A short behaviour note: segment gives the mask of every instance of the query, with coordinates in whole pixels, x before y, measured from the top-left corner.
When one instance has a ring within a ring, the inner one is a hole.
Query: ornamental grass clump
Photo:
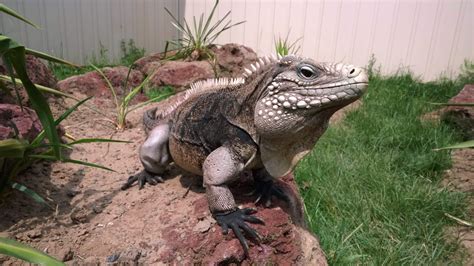
[[[171,23],[182,35],[182,37],[176,40],[166,42],[174,45],[178,48],[178,52],[168,59],[182,59],[190,57],[194,60],[207,59],[213,59],[214,55],[209,47],[219,36],[223,32],[233,27],[243,23],[246,21],[242,21],[232,24],[232,20],[227,20],[232,11],[229,11],[221,18],[217,20],[214,24],[211,24],[214,14],[219,2],[218,0],[216,1],[208,17],[204,19],[204,14],[201,14],[198,23],[195,16],[193,16],[192,28],[184,18],[182,23],[165,7],[166,12],[170,15],[173,21]]]

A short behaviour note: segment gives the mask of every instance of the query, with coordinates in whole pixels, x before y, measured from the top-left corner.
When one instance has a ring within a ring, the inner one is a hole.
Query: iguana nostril
[[[351,66],[348,70],[349,70],[348,75],[346,75],[350,78],[353,78],[359,75],[361,71],[361,69],[356,67]]]

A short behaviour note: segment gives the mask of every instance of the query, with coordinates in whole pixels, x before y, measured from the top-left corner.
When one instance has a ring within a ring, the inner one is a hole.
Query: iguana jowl
[[[194,174],[202,175],[210,210],[226,234],[229,228],[233,230],[248,256],[248,245],[241,231],[258,240],[260,236],[245,222],[256,223],[264,223],[252,214],[256,212],[251,209],[239,209],[227,184],[239,177],[243,170],[252,170],[260,200],[269,201],[273,195],[285,199],[280,189],[273,183],[273,179],[287,175],[302,157],[312,149],[318,139],[326,130],[329,119],[334,112],[359,98],[365,90],[368,80],[366,73],[360,68],[342,64],[318,63],[312,60],[289,55],[279,59],[264,57],[247,69],[242,78],[210,80],[193,84],[191,89],[170,99],[171,106],[164,110],[152,110],[145,113],[144,122],[149,136],[141,147],[139,157],[144,167],[143,171],[131,177],[123,187],[127,188],[138,180],[140,189],[146,182],[153,184],[163,181],[161,177],[167,165],[172,161],[180,167]]]

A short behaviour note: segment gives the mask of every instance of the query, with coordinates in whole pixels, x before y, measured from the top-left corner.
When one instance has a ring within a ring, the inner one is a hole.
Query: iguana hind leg
[[[152,130],[150,132],[147,138],[140,148],[139,156],[142,164],[144,166],[144,170],[132,176],[130,176],[126,183],[122,186],[122,190],[129,188],[137,181],[140,189],[143,188],[145,183],[149,183],[151,185],[155,185],[158,183],[163,182],[162,175],[171,161],[171,157],[169,152],[168,145],[170,128],[169,124],[165,123],[157,126]]]
[[[283,188],[278,185],[276,180],[267,172],[265,168],[253,171],[254,182],[255,184],[255,189],[254,193],[257,197],[255,204],[261,203],[267,208],[271,206],[272,202],[272,197],[282,200],[291,205],[291,200]]]

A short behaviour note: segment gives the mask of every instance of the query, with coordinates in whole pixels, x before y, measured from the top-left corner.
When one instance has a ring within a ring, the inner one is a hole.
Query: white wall
[[[365,66],[373,53],[385,73],[391,73],[402,67],[408,67],[426,80],[435,79],[443,72],[449,75],[457,72],[464,59],[474,60],[473,35],[474,31],[473,0],[386,0],[374,1],[350,0],[346,1],[336,0],[319,1],[315,0],[264,0],[260,1],[242,0],[221,0],[216,16],[223,16],[228,10],[232,10],[231,18],[234,22],[246,20],[244,24],[225,32],[218,38],[217,43],[237,42],[250,46],[260,54],[272,53],[274,38],[280,36],[284,37],[289,31],[291,41],[302,36],[300,53],[321,61],[343,61]],[[169,23],[169,17],[162,7],[167,6],[174,14],[191,22],[193,15],[198,16],[203,12],[209,12],[215,0],[154,0],[0,0],[42,26],[41,32],[0,14],[0,31],[35,49],[49,52],[79,63],[85,63],[87,55],[98,54],[100,41],[108,50],[111,57],[120,58],[120,40],[133,38],[139,47],[145,47],[148,53],[162,51],[166,40],[176,38],[177,32]]]

